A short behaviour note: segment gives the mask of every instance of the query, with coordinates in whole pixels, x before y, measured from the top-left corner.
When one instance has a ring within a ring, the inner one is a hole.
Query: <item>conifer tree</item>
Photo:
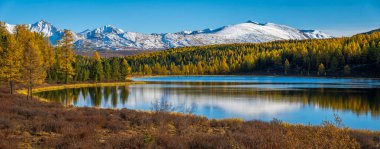
[[[104,63],[104,71],[105,79],[109,81],[111,78],[111,66],[109,60],[105,60]]]
[[[204,73],[204,69],[202,65],[202,62],[198,62],[197,64],[197,68],[198,72],[197,70],[198,74],[203,75]]]
[[[323,64],[321,63],[318,67],[318,75],[326,75],[325,68]]]
[[[10,89],[10,94],[13,94],[13,90],[14,86],[15,83],[20,81],[21,77],[21,73],[22,65],[21,67],[22,53],[21,49],[18,45],[14,36],[9,33],[8,32],[3,24],[4,23],[0,23],[0,80],[8,81]]]
[[[104,74],[102,62],[101,58],[98,52],[96,50],[93,56],[94,63],[93,64],[93,73],[94,81],[99,82],[97,81],[102,81],[103,79]]]
[[[132,70],[130,66],[126,60],[127,59],[123,59],[122,61],[121,68],[121,74],[122,80],[125,80],[126,77],[131,74],[131,70]]]
[[[350,69],[349,65],[345,65],[344,68],[344,74],[349,75],[351,72],[351,67]]]
[[[75,61],[75,52],[73,48],[73,39],[72,34],[69,30],[65,30],[63,35],[62,35],[61,39],[58,44],[58,46],[56,49],[56,53],[55,51],[57,62],[58,60],[58,72],[65,83],[67,83],[72,79],[75,74],[74,67],[73,69],[73,64]]]
[[[330,67],[329,69],[334,72],[334,70],[335,72],[338,66],[338,59],[334,56],[331,58]]]
[[[113,79],[120,80],[120,62],[118,58],[113,58],[112,61],[112,65],[111,63],[112,70],[110,71],[112,71],[111,75]]]
[[[143,71],[145,75],[149,75],[152,74],[152,70],[146,63],[143,67]]]
[[[22,69],[23,83],[27,85],[28,87],[28,94],[27,98],[32,99],[34,85],[43,83],[46,77],[46,71],[44,65],[44,60],[43,55],[39,47],[34,40],[35,40],[35,35],[37,34],[34,34],[27,30],[25,26],[18,28],[17,33],[18,39],[20,39],[22,45],[23,51],[23,61],[22,65],[24,68]]]
[[[288,72],[290,67],[290,63],[287,58],[284,63],[284,73],[285,75],[289,73]]]
[[[162,68],[160,64],[158,63],[157,63],[153,66],[152,73],[155,74],[162,74],[163,70],[162,72]]]
[[[227,63],[225,58],[223,57],[220,63],[220,73],[225,74],[229,72],[229,67]]]

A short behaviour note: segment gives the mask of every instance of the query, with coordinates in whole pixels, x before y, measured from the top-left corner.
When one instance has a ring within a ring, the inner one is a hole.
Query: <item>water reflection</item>
[[[138,84],[127,86],[103,87],[98,87],[70,89],[37,93],[38,96],[67,105],[72,105],[80,107],[121,108],[125,108],[141,110],[152,110],[152,103],[166,101],[173,105],[177,111],[182,112],[190,108],[193,114],[205,116],[211,118],[242,118],[247,120],[258,119],[266,121],[276,118],[293,123],[318,124],[325,120],[332,120],[334,113],[338,113],[342,118],[347,126],[357,128],[380,130],[379,124],[380,110],[380,88],[353,88],[339,87],[335,88],[313,87],[309,84],[269,84],[247,83],[233,83],[229,82],[221,83],[207,83],[203,82],[189,83],[169,83],[158,82],[147,84]],[[323,85],[327,84],[317,84],[317,86]]]
[[[351,111],[357,114],[370,114],[376,117],[380,116],[380,91],[377,89],[298,89],[274,90],[270,90],[249,88],[245,87],[241,88],[234,86],[215,87],[187,85],[183,86],[168,84],[146,84],[144,85],[118,86],[112,87],[97,87],[61,90],[38,93],[37,95],[44,98],[67,105],[72,105],[82,107],[119,108],[142,108],[142,110],[149,110],[149,104],[157,100],[169,100],[175,105],[197,105],[198,109],[211,108],[218,108],[226,111],[245,115],[256,114],[271,114],[283,111],[296,109],[303,105],[311,105],[322,108],[330,108],[336,110],[346,110]]]

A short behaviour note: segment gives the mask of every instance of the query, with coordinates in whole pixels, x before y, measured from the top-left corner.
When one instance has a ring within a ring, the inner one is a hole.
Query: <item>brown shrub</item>
[[[375,148],[380,146],[379,143],[380,133],[376,132],[360,131],[339,128],[332,125],[311,126],[293,125],[289,125],[275,120],[269,123],[258,121],[251,121],[245,122],[238,119],[218,120],[209,120],[203,117],[187,115],[173,114],[162,112],[146,113],[125,109],[119,110],[84,108],[64,107],[55,103],[47,103],[34,100],[27,100],[23,95],[9,95],[0,88],[0,148],[18,148],[19,145],[37,148],[356,148],[360,147],[365,148]]]

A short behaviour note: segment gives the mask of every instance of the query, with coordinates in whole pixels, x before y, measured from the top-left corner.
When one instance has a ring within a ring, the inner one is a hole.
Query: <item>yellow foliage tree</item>
[[[20,71],[22,67],[21,68],[22,52],[20,48],[19,48],[13,35],[9,34],[5,27],[3,23],[0,23],[0,53],[0,67],[0,78],[5,81],[9,83],[10,89],[10,93],[13,94],[13,90],[14,86],[15,83],[20,81],[21,74]]]
[[[72,64],[74,63],[76,59],[75,56],[75,52],[73,48],[73,39],[72,34],[69,30],[65,30],[63,35],[62,35],[61,39],[58,44],[58,46],[56,49],[56,57],[58,64],[58,72],[63,79],[65,83],[67,83],[72,79],[75,74],[75,72]]]
[[[26,26],[17,26],[16,29],[16,39],[19,44],[22,51],[23,60],[22,63],[23,68],[21,71],[23,77],[22,78],[22,83],[28,86],[28,95],[27,97],[31,99],[33,94],[32,89],[34,85],[43,83],[46,77],[46,68],[44,65],[44,58],[37,42],[36,41],[36,37],[41,36],[43,36],[36,33],[33,33],[28,30],[27,30]]]

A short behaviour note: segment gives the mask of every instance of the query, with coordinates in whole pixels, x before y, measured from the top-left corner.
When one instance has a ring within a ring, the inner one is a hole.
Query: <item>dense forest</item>
[[[92,57],[77,56],[73,47],[73,37],[67,29],[56,47],[53,47],[43,35],[29,31],[25,26],[19,25],[12,34],[6,30],[5,25],[1,22],[0,27],[0,80],[9,83],[11,94],[14,84],[22,84],[28,86],[30,93],[33,86],[44,82],[55,83],[63,83],[89,81],[124,81],[129,75],[189,75],[242,74],[254,74],[324,76],[359,76],[380,77],[380,32],[374,32],[356,35],[352,37],[317,40],[297,40],[250,44],[233,44],[176,48],[155,52],[123,57],[101,58],[96,51]]]
[[[380,33],[377,32],[369,34],[362,34],[354,36],[350,38],[339,38],[319,40],[285,41],[272,42],[268,43],[250,44],[219,45],[195,47],[188,47],[173,49],[152,53],[125,57],[132,68],[132,72],[138,74],[183,74],[187,75],[192,74],[253,74],[261,73],[272,74],[315,75],[333,75],[340,76],[344,75],[348,76],[356,74],[371,76],[379,76],[380,69]],[[355,72],[360,68],[364,68],[369,70]],[[368,74],[361,74],[363,72]]]

